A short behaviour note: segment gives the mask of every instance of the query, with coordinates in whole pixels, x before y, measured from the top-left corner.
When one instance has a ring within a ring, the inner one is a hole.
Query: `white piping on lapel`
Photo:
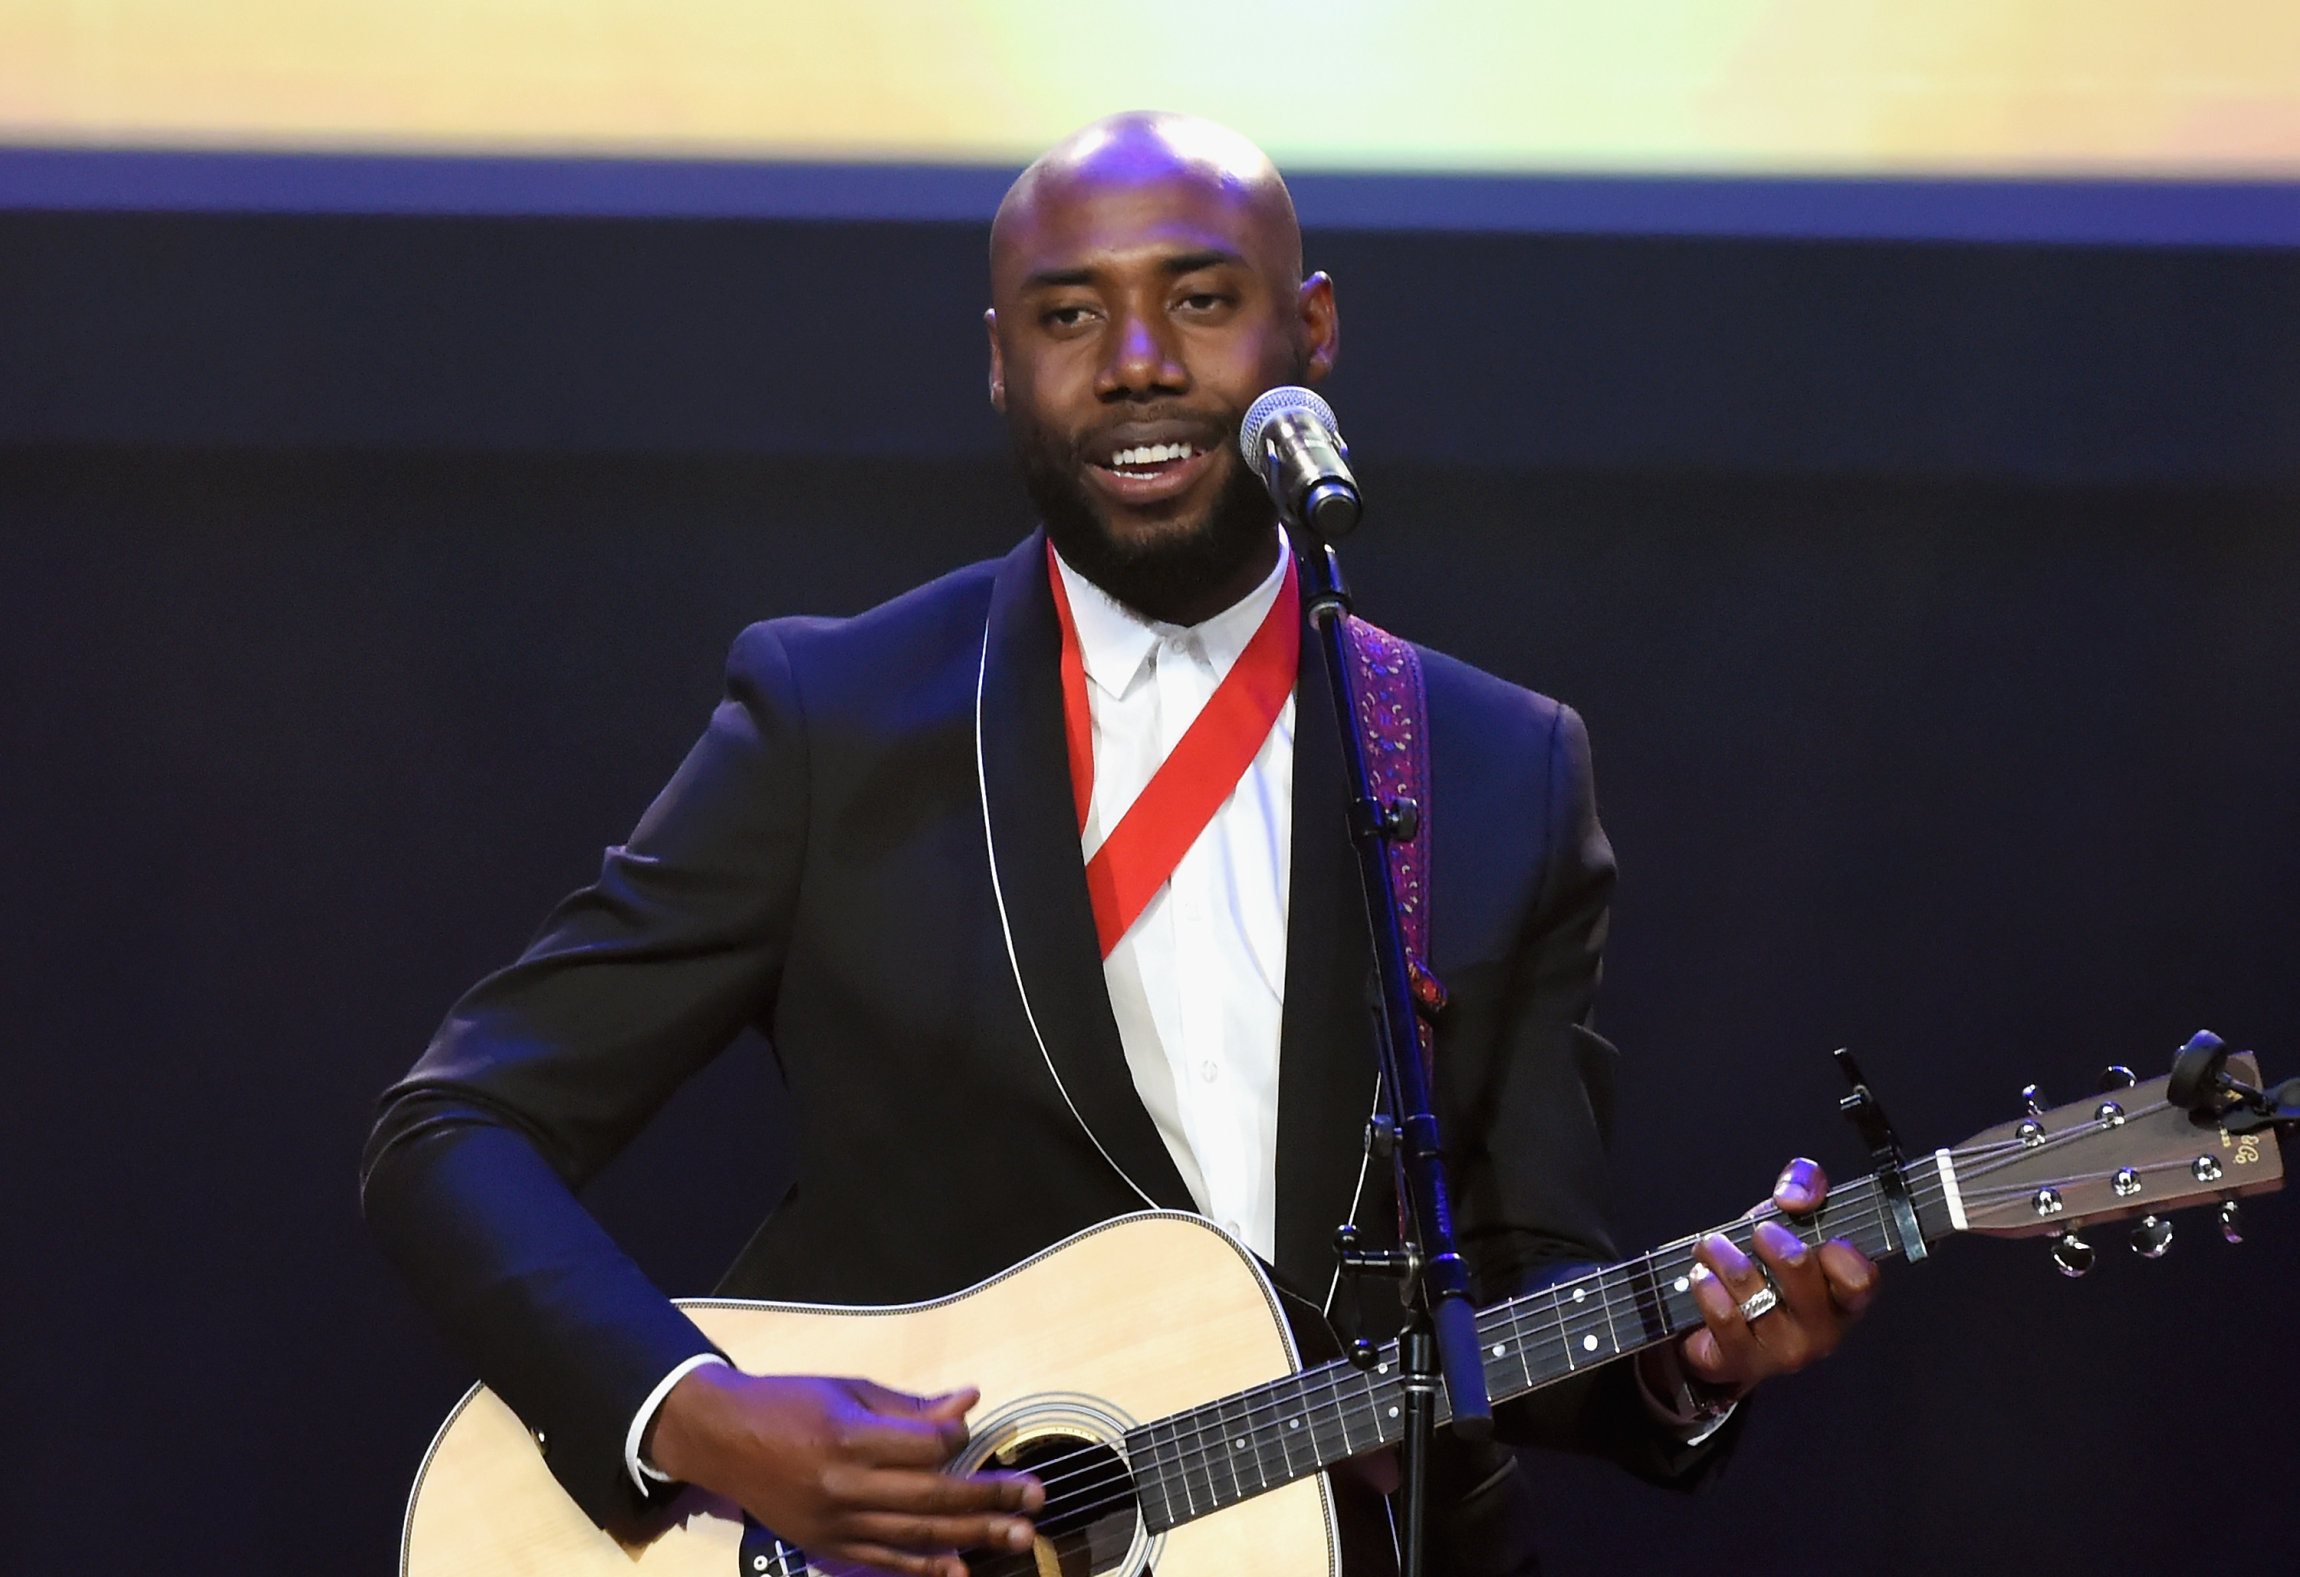
[[[1345,1221],[1355,1226],[1358,1209],[1361,1204],[1371,1156],[1371,1144],[1362,1149],[1360,1167],[1351,1203]],[[1342,1272],[1337,1254],[1337,1264],[1329,1283],[1329,1288],[1320,1312],[1330,1319]],[[1377,1072],[1374,1101],[1368,1119],[1369,1135],[1372,1123],[1381,1113],[1381,1078]]]
[[[1162,1208],[1117,1162],[1079,1111],[1053,1062],[1036,1019],[1015,948],[1000,876],[988,797],[983,747],[983,700],[991,619],[986,615],[982,651],[979,659],[974,714],[974,744],[986,850],[994,896],[1010,965],[1029,1027],[1048,1071],[1071,1113],[1103,1158],[1148,1207],[1155,1210]]]

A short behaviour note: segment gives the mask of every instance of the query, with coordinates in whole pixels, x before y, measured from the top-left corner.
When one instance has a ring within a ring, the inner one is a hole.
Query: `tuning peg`
[[[2044,1113],[2046,1105],[2040,1087],[2032,1083],[2022,1088],[2021,1095],[2027,1114],[2031,1117],[2038,1117]]]
[[[2094,1248],[2078,1236],[2073,1226],[2055,1235],[2051,1249],[2052,1258],[2063,1275],[2073,1278],[2081,1277],[2093,1267],[2096,1258]]]
[[[2220,1229],[2225,1241],[2233,1245],[2242,1241],[2241,1216],[2238,1200],[2228,1199],[2221,1204],[2218,1214]]]
[[[2104,1093],[2133,1087],[2137,1082],[2137,1076],[2129,1067],[2116,1063],[2104,1069],[2098,1081],[2098,1089]]]
[[[2171,1222],[2152,1213],[2135,1222],[2131,1230],[2131,1245],[2135,1253],[2141,1257],[2152,1260],[2160,1258],[2168,1251],[2173,1237],[2173,1226]]]

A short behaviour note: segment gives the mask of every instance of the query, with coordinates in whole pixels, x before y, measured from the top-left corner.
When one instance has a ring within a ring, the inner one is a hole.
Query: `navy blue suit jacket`
[[[663,1374],[709,1345],[585,1214],[574,1196],[680,1084],[751,1024],[770,1038],[804,1117],[793,1190],[724,1278],[725,1294],[859,1304],[923,1299],[965,1287],[1079,1229],[1149,1203],[1187,1211],[1193,1204],[1133,1088],[1102,979],[1068,783],[1054,609],[1037,534],[1000,561],[968,567],[853,619],[779,618],[742,633],[710,728],[595,882],[563,901],[526,954],[462,998],[409,1076],[386,1094],[364,1165],[364,1208],[388,1251],[485,1380],[550,1443],[549,1467],[594,1519],[615,1523],[644,1509],[622,1460],[628,1421]],[[1555,702],[1425,651],[1431,758],[1432,964],[1453,995],[1437,1035],[1438,1091],[1462,1248],[1489,1298],[1564,1265],[1613,1258],[1601,1207],[1613,1051],[1588,1030],[1613,876],[1579,719]],[[1358,1198],[1375,1077],[1366,999],[1369,939],[1346,830],[1341,755],[1317,643],[1305,638],[1299,679],[1290,916],[1282,1034],[1275,1267],[1282,1281],[1322,1300],[1332,1276],[1332,1231],[1351,1214],[1378,1231],[1394,1207],[1379,1168]],[[1637,1410],[1616,1365],[1613,1379],[1519,1409],[1518,1434],[1606,1450],[1662,1478],[1689,1469]]]

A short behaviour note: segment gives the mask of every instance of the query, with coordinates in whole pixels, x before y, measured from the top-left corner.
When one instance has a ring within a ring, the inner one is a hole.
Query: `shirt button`
[[[1218,1078],[1219,1069],[1215,1062],[1208,1060],[1202,1062],[1200,1066],[1201,1077],[1205,1082],[1212,1083]]]

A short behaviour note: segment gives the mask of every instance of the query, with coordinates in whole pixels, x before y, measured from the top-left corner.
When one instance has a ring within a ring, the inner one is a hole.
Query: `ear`
[[[1331,278],[1320,270],[1310,275],[1300,286],[1297,298],[1297,314],[1304,345],[1305,379],[1312,384],[1320,382],[1331,370],[1339,350],[1338,313]]]
[[[992,408],[1003,416],[1006,410],[1006,397],[1002,355],[998,335],[995,309],[986,309],[984,316],[989,345],[988,392]]]

